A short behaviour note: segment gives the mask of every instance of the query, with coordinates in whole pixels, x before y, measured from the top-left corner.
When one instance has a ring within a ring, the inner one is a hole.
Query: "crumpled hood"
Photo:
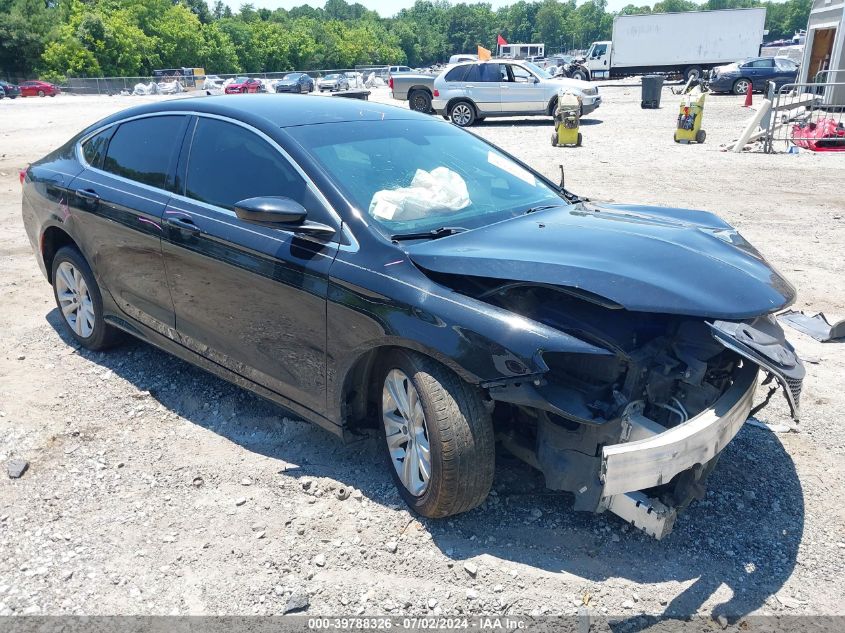
[[[448,237],[406,245],[409,256],[421,268],[439,273],[548,284],[584,290],[609,300],[631,310],[733,320],[746,319],[779,310],[794,301],[795,290],[737,231],[714,215],[706,212],[655,207],[581,203],[519,217]]]

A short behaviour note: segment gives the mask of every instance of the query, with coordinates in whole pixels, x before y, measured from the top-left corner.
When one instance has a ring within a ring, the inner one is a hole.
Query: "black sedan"
[[[97,122],[24,171],[23,220],[38,262],[54,289],[58,310],[70,336],[87,349],[106,350],[128,333],[278,403],[341,437],[354,437],[360,428],[377,427],[385,460],[403,498],[422,516],[443,517],[471,509],[486,499],[493,477],[496,440],[542,471],[549,488],[574,492],[576,510],[613,512],[660,538],[672,528],[676,512],[702,491],[702,482],[751,411],[759,371],[773,375],[796,415],[804,369],[771,314],[793,302],[795,291],[736,230],[709,212],[587,202],[497,148],[446,122],[400,108],[356,101],[249,95],[235,100],[222,97],[183,99],[139,106]]]
[[[280,80],[275,83],[275,93],[308,93],[313,91],[315,87],[315,82],[307,73],[288,73]]]
[[[714,68],[710,73],[708,88],[713,92],[731,92],[738,95],[746,94],[750,84],[753,91],[764,91],[767,82],[774,82],[777,89],[786,84],[793,83],[797,80],[798,65],[790,59],[783,57],[761,57],[746,60]]]
[[[0,81],[0,99],[7,97],[13,99],[21,95],[21,91],[19,86],[5,81]]]

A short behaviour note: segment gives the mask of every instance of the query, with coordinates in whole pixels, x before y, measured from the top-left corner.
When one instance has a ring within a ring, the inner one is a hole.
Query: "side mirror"
[[[244,221],[271,227],[285,228],[300,233],[306,233],[329,238],[335,234],[335,229],[327,225],[307,220],[307,211],[302,205],[289,198],[268,196],[251,198],[237,202],[233,207],[238,218]]]
[[[533,77],[533,79],[532,83],[536,84],[540,83],[540,79],[536,77]]]
[[[306,209],[296,202],[288,198],[280,197],[256,197],[239,201],[235,205],[235,210],[237,217],[245,221],[263,223],[300,224],[304,221],[307,215]]]

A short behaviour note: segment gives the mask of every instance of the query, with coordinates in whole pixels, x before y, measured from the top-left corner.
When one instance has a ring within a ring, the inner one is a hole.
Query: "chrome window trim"
[[[289,153],[265,133],[246,123],[226,116],[192,110],[176,111],[168,110],[137,115],[121,119],[99,127],[79,139],[75,145],[76,158],[85,168],[126,183],[158,193],[163,193],[177,200],[199,205],[213,211],[236,218],[236,214],[230,210],[193,199],[171,191],[135,181],[92,166],[85,161],[82,149],[82,145],[94,136],[108,129],[131,121],[160,116],[194,116],[215,119],[234,124],[256,134],[275,148],[303,179],[308,187],[331,216],[340,225],[340,231],[349,239],[350,244],[342,244],[336,239],[330,243],[335,244],[339,250],[357,252],[360,248],[359,243],[349,228],[322,192]],[[294,235],[301,235],[295,231],[279,228],[277,230]]]

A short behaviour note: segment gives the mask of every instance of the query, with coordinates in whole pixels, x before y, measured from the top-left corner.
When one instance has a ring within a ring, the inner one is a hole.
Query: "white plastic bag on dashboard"
[[[410,186],[391,190],[382,190],[375,193],[370,204],[369,213],[374,217],[393,221],[412,220],[430,217],[439,213],[447,213],[462,210],[471,204],[466,183],[460,175],[445,167],[438,167],[429,172],[418,169]]]

